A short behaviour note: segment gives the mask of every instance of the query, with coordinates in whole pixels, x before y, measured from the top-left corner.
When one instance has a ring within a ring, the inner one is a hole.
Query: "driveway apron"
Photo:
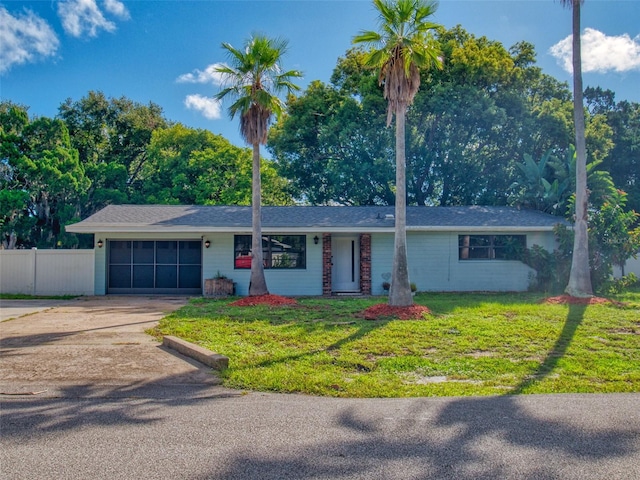
[[[151,385],[155,388],[180,385],[216,385],[220,383],[212,370],[165,347],[144,331],[155,326],[160,319],[187,303],[186,297],[146,296],[105,296],[101,297],[83,297],[73,300],[52,302],[50,309],[39,305],[32,313],[3,321],[0,325],[0,394],[17,394],[68,391],[71,386],[89,387],[95,393],[98,387],[108,387],[111,392],[118,386],[129,388]]]

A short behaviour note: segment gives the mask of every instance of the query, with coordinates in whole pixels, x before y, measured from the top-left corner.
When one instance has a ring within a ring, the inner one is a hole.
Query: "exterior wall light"
[[[97,242],[97,244],[98,248],[102,248],[104,244],[103,241],[104,240],[99,239]]]
[[[207,249],[209,248],[211,244],[210,240],[206,239],[208,240],[205,240],[204,244]]]
[[[317,235],[313,237],[314,244],[316,244],[317,245],[319,241],[319,237]]]

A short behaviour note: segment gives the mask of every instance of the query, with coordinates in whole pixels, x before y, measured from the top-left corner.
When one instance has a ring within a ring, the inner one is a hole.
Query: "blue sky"
[[[79,100],[91,90],[103,91],[108,97],[124,96],[141,103],[154,102],[162,107],[167,118],[190,127],[206,129],[223,135],[237,145],[244,145],[238,134],[237,121],[228,120],[224,104],[221,109],[211,98],[220,89],[206,68],[226,59],[220,43],[227,42],[239,48],[253,31],[289,39],[290,49],[284,60],[284,68],[302,70],[305,77],[298,82],[303,88],[313,80],[328,81],[338,58],[350,48],[352,37],[360,31],[376,29],[376,14],[370,0],[292,0],[234,1],[200,0],[195,1],[60,0],[32,1],[0,0],[0,98],[29,106],[30,115],[55,117],[61,103],[68,98]],[[501,42],[507,47],[524,40],[535,44],[539,66],[544,72],[569,83],[571,18],[570,9],[562,8],[558,0],[441,0],[434,21],[449,28],[459,24],[473,34]],[[584,86],[599,86],[616,91],[616,100],[640,101],[640,0],[586,0],[582,10]]]

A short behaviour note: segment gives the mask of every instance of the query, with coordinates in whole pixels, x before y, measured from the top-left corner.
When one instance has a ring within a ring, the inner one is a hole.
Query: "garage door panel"
[[[131,241],[109,241],[110,249],[110,263],[115,264],[131,264]]]
[[[201,261],[201,243],[194,241],[186,241],[184,242],[180,242],[179,248],[180,262],[181,265],[188,264],[196,265],[200,265]]]
[[[132,293],[145,294],[149,293],[164,294],[197,294],[202,292],[202,244],[200,240],[186,241],[112,240],[108,244],[108,293]]]
[[[154,269],[153,265],[133,265],[133,288],[154,288]]]
[[[110,288],[131,288],[131,265],[111,265],[109,269],[109,284]]]
[[[179,288],[198,288],[201,284],[201,267],[194,265],[188,265],[184,266],[182,264],[179,268]]]
[[[134,264],[153,264],[155,260],[154,257],[155,253],[153,241],[133,241],[133,260]]]

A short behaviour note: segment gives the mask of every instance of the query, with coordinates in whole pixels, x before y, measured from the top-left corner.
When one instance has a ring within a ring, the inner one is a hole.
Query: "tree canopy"
[[[69,99],[61,104],[57,118],[29,118],[28,107],[0,101],[0,240],[8,247],[75,248],[93,246],[92,238],[66,233],[63,226],[83,219],[109,204],[249,204],[251,197],[251,150],[235,146],[222,137],[203,130],[192,129],[166,120],[159,105],[141,105],[126,98],[110,99],[99,92],[89,92],[87,96],[75,101]],[[271,205],[283,205],[292,203],[287,183],[276,171],[272,163],[266,160],[260,169],[266,185],[264,194],[265,202]]]

